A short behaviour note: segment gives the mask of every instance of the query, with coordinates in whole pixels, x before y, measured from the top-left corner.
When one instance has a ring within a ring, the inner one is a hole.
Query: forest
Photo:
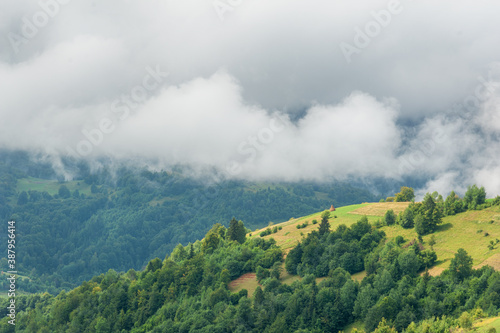
[[[314,230],[285,260],[285,269],[299,272],[303,278],[290,284],[282,283],[279,278],[282,269],[283,253],[272,238],[268,240],[257,237],[241,237],[243,224],[233,219],[230,228],[217,224],[199,241],[175,251],[163,260],[158,258],[151,260],[143,271],[129,270],[124,274],[112,270],[94,277],[72,290],[53,296],[47,293],[18,297],[17,332],[336,332],[355,321],[363,321],[366,332],[447,332],[471,328],[474,319],[497,315],[500,305],[500,274],[487,265],[478,270],[472,268],[472,259],[463,249],[459,249],[452,260],[449,269],[434,278],[424,271],[435,259],[432,250],[424,249],[418,242],[404,247],[405,239],[387,239],[384,233],[362,219],[351,227],[341,225],[333,232],[325,222],[322,234]],[[260,271],[260,285],[251,296],[245,288],[236,294],[229,291],[228,282],[246,272]],[[358,255],[368,275],[361,281],[353,280],[349,272],[358,270],[358,266],[346,267],[344,257]],[[0,332],[13,332],[13,326],[7,323],[5,298],[1,307]],[[312,258],[320,258],[315,267],[321,267],[323,260],[330,263],[327,267],[317,270],[313,269]]]
[[[104,162],[102,168],[96,168],[83,161],[64,160],[65,168],[73,174],[74,180],[66,183],[55,171],[52,164],[21,151],[0,151],[0,216],[4,221],[16,220],[18,248],[22,250],[17,258],[18,269],[24,278],[18,280],[18,288],[28,292],[48,292],[55,294],[75,287],[84,281],[109,270],[126,271],[131,268],[142,270],[152,258],[165,256],[179,244],[187,245],[203,237],[215,222],[227,225],[234,215],[245,222],[247,227],[253,229],[267,225],[270,221],[277,222],[285,221],[294,216],[303,216],[328,207],[332,204],[339,206],[358,202],[379,200],[366,189],[355,187],[346,183],[318,184],[265,184],[222,179],[217,181],[183,176],[180,170],[160,171],[156,172],[133,166],[114,168]],[[36,185],[51,179],[53,192],[44,191]],[[33,189],[20,187],[33,177]],[[0,240],[7,241],[7,229],[0,230]],[[1,267],[5,270],[7,262],[5,258],[0,261]],[[7,281],[0,281],[0,287],[6,287]]]

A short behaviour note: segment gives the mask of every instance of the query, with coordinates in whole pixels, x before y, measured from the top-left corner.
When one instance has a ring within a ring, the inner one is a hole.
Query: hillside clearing
[[[279,246],[286,252],[297,245],[299,241],[303,239],[310,232],[318,229],[322,211],[300,218],[293,218],[288,221],[273,225],[251,232],[252,237],[259,237],[260,233],[264,231],[268,228],[274,228],[275,226],[282,227],[282,230],[278,230],[278,232],[262,237],[265,238],[274,238]],[[338,208],[335,211],[331,212],[329,220],[332,231],[336,229],[338,225],[343,224],[349,226],[358,221],[361,217],[361,215],[353,214],[351,212],[356,209],[371,205],[370,203],[365,203],[363,204],[351,205]],[[367,216],[370,223],[372,223],[379,219],[379,216]],[[309,224],[306,227],[297,229],[297,225],[300,225],[306,222]],[[318,224],[313,224],[313,220],[317,220]]]
[[[396,215],[405,210],[408,206],[410,202],[385,202],[383,203],[375,203],[364,206],[349,212],[349,214],[365,215],[376,216],[380,216],[380,217],[384,216],[387,211],[388,210],[392,209]]]
[[[443,217],[443,224],[438,226],[438,230],[431,235],[423,236],[424,247],[429,248],[428,242],[433,235],[436,242],[433,248],[438,257],[437,265],[429,269],[429,274],[433,276],[441,274],[449,265],[451,260],[459,248],[464,248],[473,259],[474,268],[479,268],[485,265],[489,265],[500,271],[500,243],[496,244],[492,250],[487,249],[491,240],[500,239],[500,207],[496,206],[478,211],[468,211],[452,216]],[[254,231],[251,237],[260,237],[260,233],[268,228],[280,227],[283,229],[262,238],[274,238],[279,246],[284,250],[285,254],[294,247],[310,232],[318,229],[322,211],[303,217],[294,219]],[[341,223],[349,226],[358,221],[363,214],[376,214],[378,215],[367,215],[368,221],[372,223],[380,219],[388,209],[393,209],[396,214],[409,206],[407,202],[391,203],[367,203],[340,207],[333,211],[329,220],[332,231]],[[402,235],[407,242],[417,238],[417,234],[414,229],[404,229],[398,225],[381,227],[387,236],[387,240]],[[244,288],[248,290],[250,296],[258,285],[255,275],[244,274],[245,278],[231,285],[230,290],[238,291]],[[284,270],[281,276],[282,283],[290,284],[301,277],[290,275]],[[353,275],[353,279],[360,281],[366,276],[366,272],[361,272]],[[297,225],[301,225],[308,221],[308,225],[303,228],[297,229]],[[315,218],[319,222],[316,224],[311,223]],[[317,279],[318,283],[323,279]]]
[[[48,180],[31,177],[19,179],[18,178],[16,190],[19,192],[26,191],[33,191],[46,192],[53,196],[58,193],[60,186],[65,185],[72,193],[76,190],[83,194],[87,195],[91,195],[90,186],[83,181],[78,181],[60,182],[56,180]]]

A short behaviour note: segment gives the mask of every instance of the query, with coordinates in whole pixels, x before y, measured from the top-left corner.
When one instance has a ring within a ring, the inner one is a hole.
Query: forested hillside
[[[340,226],[332,233],[326,223],[321,232],[313,231],[307,236],[301,249],[287,257],[287,270],[292,257],[298,258],[304,277],[290,284],[280,282],[282,252],[273,240],[265,240],[259,237],[239,239],[236,229],[242,225],[234,222],[229,230],[216,224],[203,239],[164,260],[153,259],[142,272],[131,270],[121,274],[112,270],[93,278],[72,291],[60,293],[57,297],[46,294],[17,297],[16,332],[238,332],[335,332],[354,322],[363,322],[367,332],[447,332],[471,328],[474,320],[499,313],[500,274],[487,266],[477,270],[472,268],[472,260],[464,250],[459,250],[452,260],[451,267],[438,277],[420,274],[425,267],[427,254],[416,244],[404,247],[405,240],[397,239],[389,240],[364,220],[360,220],[351,227]],[[231,279],[250,271],[267,272],[251,298],[245,289],[232,294],[226,286]],[[369,275],[360,282],[355,281],[343,267],[346,261],[340,258],[359,254]],[[318,283],[316,277],[325,272],[312,270],[312,274],[306,271],[316,256],[323,258],[326,253],[331,258],[325,279]],[[0,323],[0,332],[13,332],[14,326],[8,324],[6,316]],[[1,317],[6,315],[6,300],[2,300]],[[366,244],[362,253],[358,252],[360,244]]]
[[[162,258],[180,243],[185,245],[203,237],[213,224],[220,223],[227,226],[233,215],[245,221],[246,226],[252,229],[265,226],[271,221],[278,222],[324,209],[332,204],[336,206],[378,199],[368,191],[343,183],[321,184],[270,184],[214,179],[195,179],[183,176],[180,169],[157,172],[131,167],[112,168],[110,163],[91,171],[92,165],[80,161],[63,161],[65,170],[75,177],[72,181],[64,182],[48,163],[39,160],[35,161],[27,153],[2,151],[0,155],[0,217],[5,221],[9,219],[16,219],[18,247],[17,265],[21,275],[31,279],[18,279],[18,288],[30,292],[47,291],[56,293],[63,289],[70,289],[78,284],[112,268],[118,271],[126,271],[131,268],[138,270],[144,267],[151,258],[158,257]],[[1,239],[6,240],[6,228],[0,231]],[[4,258],[2,268],[7,263]]]

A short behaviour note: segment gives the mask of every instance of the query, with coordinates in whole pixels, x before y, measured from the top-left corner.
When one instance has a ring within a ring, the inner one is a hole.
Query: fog
[[[353,3],[290,1],[115,1],[97,2],[50,0],[29,3],[7,0],[0,4],[0,77],[0,147],[28,150],[52,160],[58,172],[65,173],[59,158],[66,155],[93,160],[104,156],[121,160],[139,160],[158,168],[185,165],[195,170],[214,169],[229,177],[254,180],[284,180],[288,181],[379,177],[397,180],[410,176],[426,180],[427,184],[417,191],[437,190],[444,195],[453,189],[463,191],[468,184],[484,185],[489,195],[500,194],[500,113],[499,4],[493,1],[485,1],[479,6],[467,1],[357,1]]]

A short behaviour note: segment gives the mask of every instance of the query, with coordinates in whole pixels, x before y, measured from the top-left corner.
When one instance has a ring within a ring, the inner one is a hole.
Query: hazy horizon
[[[500,4],[490,1],[478,6],[465,1],[362,1],[345,5],[324,0],[313,3],[302,1],[157,1],[149,3],[109,1],[105,3],[55,0],[27,3],[8,0],[0,4],[0,105],[0,148],[27,150],[46,157],[58,168],[61,155],[96,160],[103,157],[121,160],[136,160],[166,167],[179,164],[202,170],[214,169],[230,178],[285,181],[360,178],[382,178],[398,180],[409,176],[427,180],[418,193],[433,189],[445,194],[454,189],[460,191],[474,183],[484,186],[489,194],[500,194],[500,89],[500,53],[498,12]]]

